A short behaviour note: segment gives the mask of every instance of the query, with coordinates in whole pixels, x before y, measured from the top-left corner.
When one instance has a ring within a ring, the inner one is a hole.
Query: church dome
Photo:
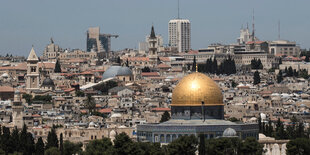
[[[223,133],[223,137],[236,137],[237,135],[236,131],[235,130],[231,128],[226,128],[228,129],[225,129]]]
[[[129,76],[133,75],[131,70],[127,67],[117,66],[113,66],[109,67],[104,73],[103,76],[103,80],[110,78],[113,78],[117,76]]]
[[[53,80],[48,77],[45,79],[44,80],[42,84],[42,86],[55,86]]]
[[[171,106],[201,106],[203,100],[205,106],[210,106],[223,105],[223,98],[221,90],[213,80],[207,76],[201,73],[195,72],[184,77],[177,85],[173,91],[172,98],[172,102]]]

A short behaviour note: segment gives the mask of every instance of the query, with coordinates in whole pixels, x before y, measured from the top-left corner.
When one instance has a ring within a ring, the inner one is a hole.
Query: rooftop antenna
[[[178,14],[177,19],[181,19],[179,17],[179,0],[178,1]]]
[[[278,38],[280,41],[281,36],[280,35],[280,19],[278,22]]]
[[[253,12],[252,23],[252,41],[255,41],[255,22],[254,24],[255,20],[254,15],[254,10],[253,8]]]

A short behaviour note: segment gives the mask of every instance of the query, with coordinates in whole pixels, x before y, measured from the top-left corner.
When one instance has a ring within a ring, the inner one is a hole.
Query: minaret
[[[26,79],[27,77],[26,86],[27,91],[38,90],[39,88],[39,69],[38,64],[39,60],[33,48],[32,46],[32,48],[29,55],[27,59],[27,72]]]
[[[13,115],[12,113],[13,121],[13,126],[15,126],[19,129],[22,129],[24,123],[23,118],[24,107],[23,107],[21,99],[21,95],[19,91],[20,90],[16,90],[14,95],[14,99],[12,107],[12,109]]]
[[[154,27],[152,26],[151,32],[150,36],[148,40],[149,44],[148,42],[149,48],[149,58],[152,65],[158,64],[157,63],[157,38],[155,34]]]

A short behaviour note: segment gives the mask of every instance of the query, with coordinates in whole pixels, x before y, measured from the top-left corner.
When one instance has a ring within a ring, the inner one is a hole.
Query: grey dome
[[[44,80],[42,84],[42,86],[55,86],[53,80],[48,77],[45,79]]]
[[[108,78],[113,78],[117,76],[130,76],[132,75],[132,71],[127,67],[117,66],[112,66],[108,68],[107,71],[105,71],[102,77],[103,77],[102,79],[104,80]]]
[[[225,129],[223,133],[223,137],[236,137],[237,135],[236,131],[235,130],[231,128],[226,128],[228,129]]]

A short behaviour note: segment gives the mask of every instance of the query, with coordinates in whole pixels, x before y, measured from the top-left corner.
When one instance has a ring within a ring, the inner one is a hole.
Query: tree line
[[[234,59],[233,60],[230,56],[224,60],[219,66],[216,57],[207,59],[205,64],[198,64],[198,72],[208,73],[213,74],[225,74],[229,75],[237,73],[236,72],[236,67]],[[193,63],[193,67],[192,71],[195,71],[196,65],[196,57],[194,57]]]
[[[238,138],[230,138],[204,139],[205,135],[200,135],[199,139],[193,135],[180,137],[167,145],[160,146],[160,143],[138,142],[133,141],[127,134],[123,133],[117,134],[112,142],[110,138],[103,137],[102,139],[92,140],[86,146],[85,151],[82,150],[82,143],[74,143],[67,141],[63,141],[63,135],[61,132],[59,140],[56,133],[56,128],[54,125],[48,135],[45,143],[41,137],[35,142],[33,135],[29,132],[27,132],[27,128],[25,124],[20,132],[16,127],[11,133],[8,127],[2,127],[0,134],[0,154],[13,154],[36,155],[70,155],[74,154],[89,155],[111,154],[120,155],[148,155],[152,154],[157,155],[166,155],[183,154],[194,155],[198,151],[202,154],[236,154],[261,154],[263,151],[263,146],[259,144],[254,137],[250,137],[243,141]]]
[[[283,81],[284,77],[292,77],[308,79],[310,77],[308,73],[308,70],[304,69],[300,69],[298,72],[295,68],[294,71],[291,66],[288,68],[286,67],[282,73],[282,70],[279,70],[279,73],[277,75],[277,83],[279,83]]]

